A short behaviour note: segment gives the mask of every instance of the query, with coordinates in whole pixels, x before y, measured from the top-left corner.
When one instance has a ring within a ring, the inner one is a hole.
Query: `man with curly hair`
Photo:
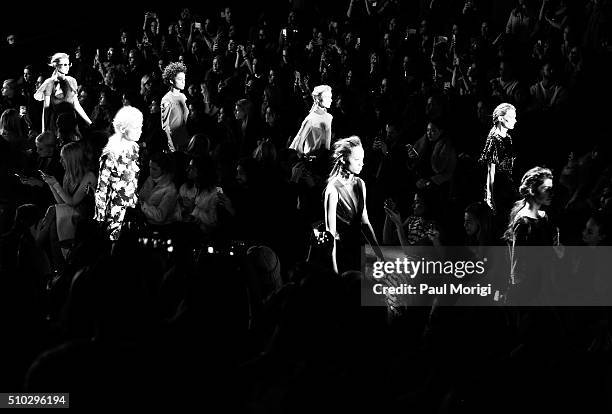
[[[189,137],[186,125],[189,113],[186,103],[186,96],[181,92],[185,87],[185,79],[186,67],[183,63],[177,62],[173,62],[165,67],[162,77],[164,82],[170,89],[161,100],[161,116],[162,128],[166,134],[168,141],[168,147],[170,151],[185,150],[189,141]]]

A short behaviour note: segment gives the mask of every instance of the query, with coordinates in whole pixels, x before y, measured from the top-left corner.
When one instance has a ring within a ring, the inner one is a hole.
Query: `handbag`
[[[318,261],[325,257],[331,258],[331,253],[334,243],[334,239],[331,233],[327,229],[324,220],[320,220],[312,224],[312,231],[310,237],[308,252],[306,260],[308,262]]]

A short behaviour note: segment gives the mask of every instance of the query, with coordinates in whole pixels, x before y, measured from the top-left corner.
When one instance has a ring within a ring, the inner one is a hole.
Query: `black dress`
[[[336,231],[340,238],[336,242],[336,256],[338,271],[338,275],[349,270],[361,270],[361,248],[362,244],[361,223],[364,206],[363,186],[365,185],[361,179],[355,178],[354,190],[353,197],[344,185],[338,180],[335,180],[331,183],[338,192],[338,201],[336,209]]]
[[[553,250],[548,246],[552,246],[555,238],[556,228],[546,216],[535,218],[524,216],[516,220],[514,226],[514,240],[510,241],[511,279],[507,295],[508,305],[535,305],[542,296],[543,290],[546,286],[547,276],[553,265]]]
[[[492,199],[496,215],[507,218],[513,203],[518,197],[513,181],[513,169],[515,157],[511,136],[508,134],[504,137],[492,131],[488,136],[479,161],[486,166],[490,164],[495,164],[495,172]]]

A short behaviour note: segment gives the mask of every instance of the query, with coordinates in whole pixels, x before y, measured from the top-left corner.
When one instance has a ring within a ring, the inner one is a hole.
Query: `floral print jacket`
[[[103,152],[100,159],[99,177],[95,196],[95,220],[106,224],[111,231],[111,239],[116,241],[127,208],[136,206],[138,199],[137,188],[139,168],[138,163],[138,145],[134,143],[128,147],[117,153],[110,151]]]

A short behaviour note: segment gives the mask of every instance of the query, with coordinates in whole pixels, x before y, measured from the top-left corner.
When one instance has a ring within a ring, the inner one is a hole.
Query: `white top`
[[[288,148],[293,149],[302,154],[307,154],[322,147],[329,150],[331,143],[331,127],[333,116],[321,108],[317,108],[309,113],[302,123],[301,128]]]

